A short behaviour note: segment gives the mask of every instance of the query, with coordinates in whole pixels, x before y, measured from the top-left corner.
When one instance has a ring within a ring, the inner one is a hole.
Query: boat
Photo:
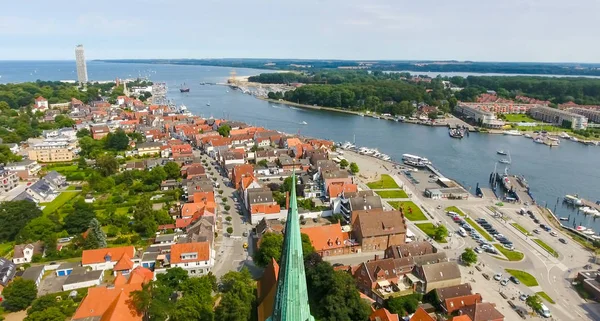
[[[589,215],[594,213],[595,211],[595,210],[589,207],[585,206],[583,207],[580,208],[580,209],[584,214]]]
[[[207,101],[206,106],[211,106],[210,102],[208,102]]]
[[[544,144],[544,139],[540,136],[538,136],[534,138],[533,141],[534,143],[543,144]]]
[[[391,160],[391,157],[385,154],[381,154],[380,157],[382,160],[387,161]]]
[[[580,206],[583,204],[581,199],[578,198],[578,195],[565,195],[564,200],[566,203],[576,206]]]
[[[183,83],[180,88],[180,90],[179,88],[180,92],[185,93],[190,92],[190,88],[185,85],[187,84]]]
[[[414,155],[408,154],[403,154],[402,157],[402,161],[406,164],[411,166],[420,167],[426,167],[427,165],[431,165],[431,162],[426,158]]]
[[[503,150],[499,150],[498,149],[497,154],[502,155],[507,155],[507,153]]]
[[[567,217],[560,217],[559,220],[563,221],[567,221],[570,219]]]
[[[577,226],[576,229],[578,231],[582,232],[584,231],[588,229],[584,226]]]
[[[594,235],[595,233],[593,230],[589,229],[585,231],[583,231],[584,234],[589,235]]]
[[[516,177],[517,181],[521,186],[525,188],[529,188],[528,182],[527,181],[524,176],[520,175],[517,175]]]
[[[449,136],[453,138],[462,139],[464,136],[464,132],[460,129],[455,129],[451,128],[450,130],[449,128]]]
[[[501,163],[504,164],[511,164],[510,160],[506,159],[501,159],[497,161]]]
[[[305,121],[303,121],[299,124],[306,125],[307,125],[307,122]]]
[[[516,136],[520,136],[523,134],[517,130],[509,130],[507,131],[503,131],[503,134],[506,135]]]
[[[563,132],[558,136],[565,139],[569,139],[571,136],[564,132]]]
[[[580,141],[575,137],[570,137],[569,139],[572,141],[576,142]]]
[[[528,138],[532,138],[533,137],[529,134],[525,134],[524,137]]]

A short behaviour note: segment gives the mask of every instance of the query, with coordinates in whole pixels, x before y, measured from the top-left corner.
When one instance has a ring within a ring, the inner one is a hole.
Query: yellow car
[[[248,248],[248,244],[246,242],[243,244],[243,248],[246,249]]]

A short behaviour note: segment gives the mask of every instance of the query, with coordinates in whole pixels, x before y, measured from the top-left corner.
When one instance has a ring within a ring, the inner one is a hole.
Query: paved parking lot
[[[63,292],[62,287],[66,280],[68,276],[56,276],[55,271],[50,271],[53,272],[43,278],[38,289],[38,295],[43,295],[52,293]]]

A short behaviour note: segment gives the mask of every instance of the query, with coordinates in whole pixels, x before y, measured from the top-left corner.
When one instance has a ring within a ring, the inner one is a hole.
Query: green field
[[[465,216],[465,213],[460,210],[460,209],[455,206],[452,206],[445,208],[445,211],[448,212],[453,212],[458,214],[463,217]]]
[[[517,223],[510,223],[510,225],[514,227],[516,229],[522,233],[527,236],[528,236],[532,235],[523,227]]]
[[[558,257],[558,252],[557,252],[551,247],[540,239],[533,239],[533,241],[539,245],[545,250],[553,256],[556,257]]]
[[[435,239],[435,230],[436,228],[434,224],[432,223],[422,223],[420,224],[414,224],[421,230],[430,237]],[[447,240],[444,238],[444,239],[437,242],[441,243],[447,243]]]
[[[402,190],[387,190],[383,191],[375,191],[380,197],[385,198],[408,198],[408,197],[407,193]]]
[[[507,121],[510,122],[536,122],[538,121],[525,114],[505,114],[501,116]]]
[[[505,269],[505,271],[515,277],[525,285],[530,287],[539,285],[535,277],[532,275],[524,271],[511,269]]]
[[[399,187],[393,179],[392,177],[386,174],[382,174],[380,180],[368,183],[367,184],[368,187],[372,189],[386,189],[399,188]]]
[[[464,217],[465,221],[469,223],[472,227],[476,229],[478,233],[488,241],[493,241],[494,239],[482,228],[471,219],[467,217]]]
[[[47,203],[40,203],[40,206],[45,206],[42,212],[45,214],[49,214],[54,212],[75,197],[81,192],[77,191],[72,191],[74,192],[68,191],[70,192],[63,192],[51,202]]]
[[[0,257],[2,257],[8,254],[13,250],[14,244],[10,242],[6,242],[8,243],[0,243]]]
[[[536,294],[548,302],[552,304],[555,304],[555,302],[549,295],[542,291],[540,292],[536,292]]]
[[[524,258],[524,254],[521,252],[516,251],[512,251],[505,249],[502,245],[498,244],[494,244],[494,245],[498,251],[502,253],[509,261],[520,261]]]
[[[422,211],[414,202],[410,201],[392,201],[387,203],[398,210],[402,207],[404,215],[408,220],[413,221],[418,221],[427,220],[426,216],[424,215]],[[409,209],[412,209],[412,214],[411,212]]]

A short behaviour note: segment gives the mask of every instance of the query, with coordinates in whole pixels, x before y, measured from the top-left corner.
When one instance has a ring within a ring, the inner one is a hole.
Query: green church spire
[[[294,169],[292,176],[292,187],[290,193],[290,199],[285,230],[284,241],[280,263],[279,274],[273,312],[267,321],[314,321],[314,317],[310,313],[305,273],[298,211],[296,195],[296,178]]]

